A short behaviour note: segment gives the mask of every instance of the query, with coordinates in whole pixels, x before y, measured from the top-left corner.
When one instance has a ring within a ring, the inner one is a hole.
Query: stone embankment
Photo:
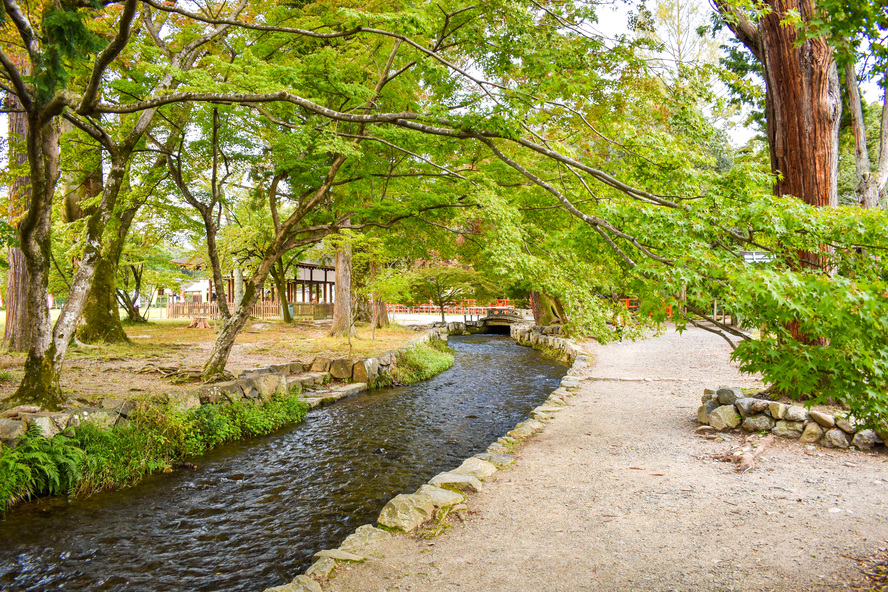
[[[211,404],[226,404],[241,401],[263,402],[278,394],[301,394],[310,407],[332,403],[339,399],[361,392],[382,382],[402,353],[408,349],[431,339],[442,339],[442,331],[433,329],[412,340],[397,350],[374,357],[356,360],[345,358],[316,358],[310,362],[294,361],[245,371],[235,380],[204,385],[193,391],[156,395],[146,400],[106,398],[101,400],[98,406],[90,406],[71,400],[67,403],[68,408],[59,412],[46,412],[32,406],[19,406],[0,413],[0,442],[8,446],[14,446],[17,439],[26,433],[31,424],[40,426],[43,435],[50,438],[70,428],[76,428],[86,421],[106,429],[125,424],[146,405],[167,404],[181,411]]]
[[[514,461],[511,452],[521,441],[542,430],[546,422],[564,407],[567,398],[574,396],[579,385],[579,374],[590,365],[590,359],[572,340],[556,337],[559,327],[532,327],[523,323],[511,326],[511,335],[519,344],[543,346],[559,352],[573,364],[558,388],[550,394],[544,403],[531,411],[530,418],[524,421],[489,446],[485,451],[463,461],[458,468],[437,475],[413,493],[396,495],[383,509],[375,525],[363,525],[347,538],[338,549],[320,551],[314,555],[315,561],[306,572],[287,584],[267,589],[263,592],[322,592],[321,584],[330,578],[339,563],[362,563],[373,551],[374,544],[392,537],[391,532],[413,533],[431,521],[442,522],[450,513],[468,510],[469,495],[482,491],[484,480]],[[453,333],[467,332],[466,323],[448,323],[442,328]]]
[[[741,388],[723,386],[716,389],[705,389],[697,416],[698,422],[718,431],[727,431],[738,427],[748,432],[769,432],[779,437],[798,440],[803,443],[812,444],[816,443],[824,447],[846,449],[853,447],[863,450],[868,450],[888,439],[888,429],[877,431],[855,425],[853,418],[846,415],[835,415],[767,399],[748,396]]]

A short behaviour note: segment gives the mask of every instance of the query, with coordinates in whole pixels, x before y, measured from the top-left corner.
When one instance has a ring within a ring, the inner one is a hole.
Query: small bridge
[[[444,328],[451,333],[490,334],[509,334],[511,326],[516,323],[525,322],[522,314],[513,307],[486,307],[487,314],[474,321],[470,320],[444,323],[438,322],[433,326]]]

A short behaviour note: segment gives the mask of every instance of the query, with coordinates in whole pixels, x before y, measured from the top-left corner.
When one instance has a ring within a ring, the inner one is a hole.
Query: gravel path
[[[740,444],[745,436],[730,433],[721,440],[707,440],[694,435],[696,411],[704,386],[757,384],[730,365],[727,345],[718,337],[696,329],[680,335],[674,332],[646,341],[587,346],[596,358],[577,394],[543,431],[529,440],[516,452],[517,463],[488,479],[483,491],[469,499],[469,513],[443,535],[427,540],[404,535],[382,542],[364,564],[339,567],[323,589],[338,592],[426,591],[493,592],[567,591],[787,591],[836,590],[860,575],[853,557],[873,554],[888,538],[888,454],[825,450],[781,441],[766,449],[754,470],[740,475],[729,465],[712,459]],[[649,381],[593,380],[603,378],[653,379]]]

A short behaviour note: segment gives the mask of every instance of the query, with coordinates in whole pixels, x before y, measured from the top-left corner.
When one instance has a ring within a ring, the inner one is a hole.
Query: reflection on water
[[[439,472],[457,466],[461,460],[480,451],[519,422],[555,388],[566,369],[503,337],[481,335],[449,338],[457,353],[454,368],[421,385],[373,391],[311,412],[301,424],[263,438],[227,445],[196,460],[200,470],[153,476],[130,490],[102,493],[85,500],[47,500],[19,507],[0,524],[0,589],[14,591],[74,590],[155,591],[258,591],[287,582],[310,565],[314,552],[335,547],[358,526],[375,521],[384,504],[398,493],[412,491]]]

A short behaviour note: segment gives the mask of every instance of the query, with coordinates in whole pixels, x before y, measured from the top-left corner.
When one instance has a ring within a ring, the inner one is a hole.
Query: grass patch
[[[151,406],[134,418],[127,426],[106,430],[89,423],[48,440],[34,424],[13,450],[0,446],[0,514],[19,501],[45,495],[87,495],[100,490],[131,485],[148,475],[171,467],[173,463],[186,457],[197,456],[223,443],[264,435],[303,419],[309,407],[294,395],[277,396],[259,405],[248,402],[238,402],[227,405],[207,405],[182,413],[166,405]]]
[[[403,385],[414,384],[427,380],[452,367],[454,361],[453,350],[448,348],[445,341],[432,340],[407,349],[400,355],[397,362],[391,370],[391,378],[394,384],[399,384]]]

